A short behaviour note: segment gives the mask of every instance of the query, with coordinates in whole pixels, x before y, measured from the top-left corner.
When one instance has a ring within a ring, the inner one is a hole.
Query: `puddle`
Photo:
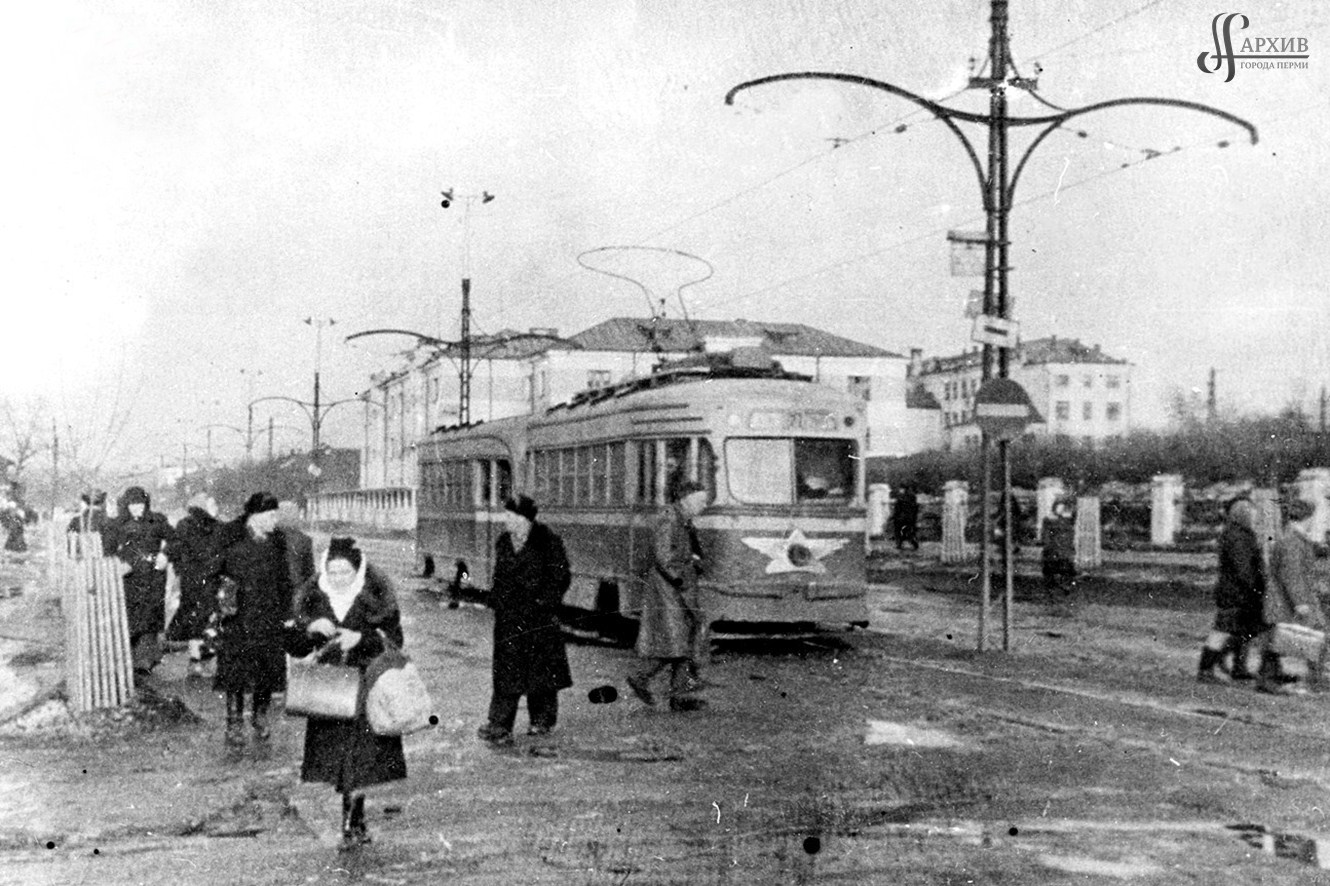
[[[867,720],[868,731],[865,737],[865,745],[900,745],[912,747],[943,748],[956,748],[963,747],[964,743],[950,734],[943,731],[878,720]]]
[[[1277,857],[1296,861],[1324,870],[1330,870],[1330,839],[1296,834],[1273,832],[1261,824],[1237,824],[1227,826],[1231,830],[1236,831],[1246,844]]]

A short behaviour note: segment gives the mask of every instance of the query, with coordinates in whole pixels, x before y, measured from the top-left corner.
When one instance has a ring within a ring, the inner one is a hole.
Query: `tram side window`
[[[481,506],[488,506],[493,504],[490,500],[492,485],[492,463],[488,460],[482,459],[476,461],[474,497],[474,504]]]
[[[728,486],[731,496],[740,502],[748,504],[790,504],[792,499],[791,480],[792,469],[790,440],[774,438],[732,438],[725,441]]]
[[[586,505],[595,503],[593,496],[593,477],[597,460],[593,447],[582,446],[575,449],[574,453],[576,465],[576,504]]]
[[[636,501],[643,503],[654,503],[658,501],[656,459],[657,449],[655,440],[649,440],[636,443],[638,449],[636,495]]]
[[[623,504],[625,500],[626,462],[626,444],[622,442],[615,442],[607,445],[608,465],[607,475],[608,488],[607,503],[613,505]]]
[[[500,505],[513,495],[512,467],[508,460],[501,459],[494,462],[497,472],[497,499],[493,504]]]
[[[609,464],[607,444],[598,444],[589,448],[591,458],[590,481],[590,495],[589,502],[596,505],[604,505],[607,501],[607,481]]]
[[[794,444],[795,469],[798,500],[802,502],[831,499],[844,500],[852,497],[855,490],[855,443],[849,440],[819,439],[795,439]]]
[[[665,441],[665,458],[666,462],[665,481],[665,502],[676,501],[678,486],[689,478],[689,438],[673,438]]]
[[[570,449],[560,449],[559,454],[559,489],[556,499],[560,505],[569,505],[573,503],[576,478],[574,450]]]

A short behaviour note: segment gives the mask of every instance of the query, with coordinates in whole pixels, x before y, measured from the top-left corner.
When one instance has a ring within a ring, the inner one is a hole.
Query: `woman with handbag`
[[[1263,604],[1264,619],[1267,630],[1258,679],[1257,690],[1271,694],[1282,694],[1304,690],[1286,688],[1280,679],[1280,658],[1274,638],[1281,626],[1298,625],[1324,632],[1326,625],[1316,588],[1314,547],[1310,537],[1314,506],[1302,499],[1293,499],[1287,505],[1285,511],[1286,524],[1270,549],[1269,572]],[[1307,688],[1320,690],[1322,682],[1321,669],[1325,655],[1323,643],[1317,656],[1307,658]]]
[[[390,647],[400,649],[403,643],[401,616],[391,582],[382,572],[369,564],[352,538],[333,538],[324,554],[321,572],[298,591],[288,632],[287,653],[297,657],[314,656],[327,665],[357,668],[363,674],[373,660]],[[342,797],[342,849],[352,849],[371,840],[366,827],[364,787],[405,778],[407,774],[401,738],[374,734],[365,714],[363,699],[357,699],[352,719],[337,719],[310,715],[307,720],[301,776],[302,781],[331,784]]]

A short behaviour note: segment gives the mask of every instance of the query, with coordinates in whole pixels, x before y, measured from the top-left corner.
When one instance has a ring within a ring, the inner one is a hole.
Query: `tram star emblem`
[[[828,570],[821,561],[825,557],[837,551],[846,544],[848,540],[830,538],[810,539],[797,527],[785,538],[746,537],[741,540],[749,547],[770,558],[765,570],[766,575],[793,572],[824,573]]]

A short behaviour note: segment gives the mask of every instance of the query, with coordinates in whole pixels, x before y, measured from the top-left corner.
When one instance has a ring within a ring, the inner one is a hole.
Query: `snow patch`
[[[949,733],[939,730],[871,719],[867,721],[868,730],[864,740],[866,745],[880,745],[885,744],[935,748],[951,748],[962,747],[964,743]]]

